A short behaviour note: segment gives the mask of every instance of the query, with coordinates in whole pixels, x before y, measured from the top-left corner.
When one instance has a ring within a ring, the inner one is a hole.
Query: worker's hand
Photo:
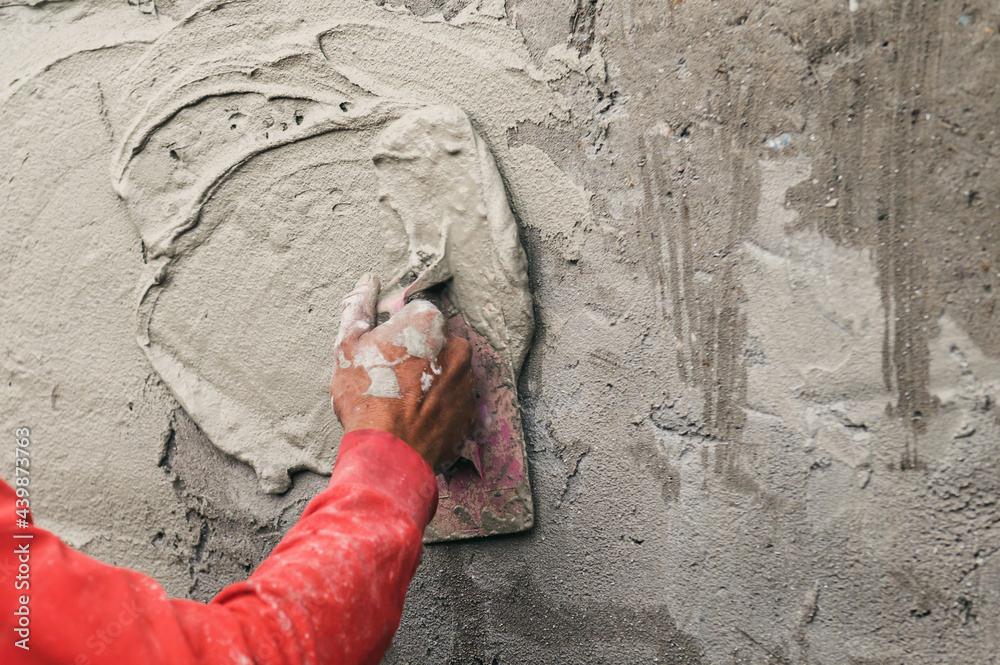
[[[366,274],[343,300],[339,334],[335,343],[335,358],[331,387],[332,403],[346,433],[360,429],[379,429],[390,433],[407,443],[437,472],[457,459],[476,419],[476,382],[471,363],[471,348],[467,341],[449,334],[443,314],[432,304],[419,300],[410,302],[388,321],[376,327],[376,309],[380,288],[378,276]]]

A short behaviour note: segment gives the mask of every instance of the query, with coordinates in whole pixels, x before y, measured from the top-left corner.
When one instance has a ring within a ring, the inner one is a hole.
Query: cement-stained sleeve
[[[19,607],[29,618],[24,650],[10,637],[0,645],[3,662],[84,662],[94,665],[125,663],[286,663],[300,658],[302,662],[378,663],[398,626],[406,590],[421,558],[421,535],[437,504],[437,487],[432,470],[408,444],[380,430],[360,430],[346,434],[329,487],[312,500],[297,523],[262,564],[246,579],[230,585],[208,604],[170,598],[154,579],[135,571],[105,564],[71,549],[50,532],[30,524],[30,517],[15,526],[15,490],[0,480],[0,542],[26,565],[28,584],[19,589],[8,583],[0,592],[0,627],[11,637],[19,625]]]

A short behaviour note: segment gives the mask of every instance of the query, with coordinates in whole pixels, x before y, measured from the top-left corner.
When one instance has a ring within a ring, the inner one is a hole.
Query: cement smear
[[[118,103],[127,124],[113,168],[114,181],[141,236],[148,268],[139,307],[139,340],[154,367],[183,406],[218,447],[255,467],[267,491],[285,491],[293,469],[330,471],[340,430],[318,378],[328,371],[334,303],[362,270],[394,275],[408,266],[398,241],[405,226],[412,269],[425,269],[435,262],[434,281],[454,278],[450,287],[457,306],[519,367],[528,349],[533,319],[524,258],[501,179],[486,144],[456,107],[415,108],[446,101],[468,111],[508,172],[527,171],[519,190],[548,189],[552,183],[532,180],[519,155],[504,149],[504,133],[521,121],[547,122],[562,115],[558,97],[531,73],[516,33],[494,18],[470,11],[454,26],[355,2],[299,4],[282,9],[303,19],[287,22],[266,3],[205,5],[163,36],[125,77],[132,94]],[[413,239],[413,223],[432,211],[415,209],[466,195],[483,200],[436,230],[440,244],[426,249],[427,238]],[[560,213],[542,218],[528,207],[517,210],[526,224],[554,232],[579,225],[579,193],[560,173],[565,202],[550,201]],[[442,135],[423,140],[413,130],[421,121],[449,133],[462,149],[441,147]],[[380,195],[404,224],[382,218]],[[382,381],[382,393],[391,394],[394,388]]]
[[[516,378],[526,357],[534,330],[533,302],[528,287],[527,261],[518,236],[518,230],[494,159],[460,108],[438,106],[411,112],[389,126],[379,139],[373,155],[383,200],[405,229],[409,240],[409,264],[399,277],[415,276],[415,280],[395,297],[388,295],[390,309],[398,308],[406,294],[447,282],[447,295],[471,327],[484,336],[514,370],[512,374]]]

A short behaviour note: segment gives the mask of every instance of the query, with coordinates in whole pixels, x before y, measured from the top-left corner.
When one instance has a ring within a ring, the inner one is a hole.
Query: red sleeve
[[[342,441],[329,486],[310,502],[299,521],[249,579],[228,586],[209,604],[169,599],[161,586],[148,576],[99,562],[69,548],[51,533],[32,525],[18,525],[15,491],[0,480],[0,662],[18,664],[120,665],[124,663],[185,665],[204,664],[266,665],[378,663],[399,625],[406,590],[420,560],[422,532],[437,507],[437,487],[432,470],[407,444],[383,431],[367,430],[349,433]]]

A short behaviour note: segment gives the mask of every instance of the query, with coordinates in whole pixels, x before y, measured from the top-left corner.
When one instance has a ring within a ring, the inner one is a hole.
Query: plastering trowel
[[[389,125],[376,142],[373,157],[380,184],[380,202],[405,229],[409,240],[409,264],[389,283],[379,304],[380,312],[397,312],[409,298],[424,297],[435,301],[446,316],[451,332],[471,342],[473,367],[478,381],[479,421],[457,464],[437,477],[440,501],[437,512],[423,536],[427,543],[519,532],[533,527],[533,506],[516,380],[533,335],[532,300],[527,281],[527,263],[495,160],[463,111],[451,106],[434,106],[411,111]]]

